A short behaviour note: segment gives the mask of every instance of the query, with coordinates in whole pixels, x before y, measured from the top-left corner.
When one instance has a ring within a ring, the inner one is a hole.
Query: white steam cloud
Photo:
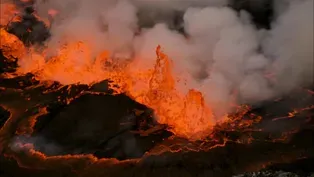
[[[36,1],[36,7],[42,17],[50,9],[56,9],[59,13],[55,18],[51,29],[52,37],[47,43],[52,55],[60,45],[59,41],[66,42],[70,40],[82,40],[90,44],[93,48],[92,55],[95,56],[105,49],[113,52],[113,57],[120,58],[130,58],[135,57],[141,59],[140,63],[148,68],[152,67],[155,61],[154,50],[159,43],[165,52],[174,61],[175,72],[182,72],[190,74],[187,85],[177,87],[186,91],[191,88],[199,89],[205,96],[206,101],[211,105],[217,114],[222,114],[230,110],[230,101],[236,94],[238,103],[257,103],[289,92],[297,87],[310,84],[313,80],[313,0],[294,1],[278,0],[275,5],[276,17],[270,30],[259,30],[251,23],[249,14],[244,12],[239,14],[227,6],[227,1],[213,0],[202,1],[184,0],[166,0],[162,1],[142,0],[127,1],[123,0],[79,0],[52,0],[50,1]],[[182,24],[186,34],[184,35],[172,29],[173,21],[177,13],[184,13]],[[151,22],[153,26],[148,25]]]

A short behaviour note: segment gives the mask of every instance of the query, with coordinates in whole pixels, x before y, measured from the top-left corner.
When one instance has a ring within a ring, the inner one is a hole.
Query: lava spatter
[[[0,48],[2,53],[5,58],[11,62],[16,61],[16,60],[24,57],[26,50],[26,49],[23,43],[14,35],[9,33],[3,28],[1,28],[0,31]]]
[[[176,78],[173,76],[172,69],[172,63],[168,56],[161,51],[161,46],[158,46],[156,50],[157,59],[151,76],[149,79],[149,86],[147,90],[139,96],[133,96],[135,100],[154,109],[155,111],[157,121],[170,127],[169,130],[180,136],[195,140],[206,137],[209,133],[214,124],[213,114],[208,106],[205,102],[201,92],[193,89],[189,90],[187,94],[181,93],[175,88],[175,82]]]

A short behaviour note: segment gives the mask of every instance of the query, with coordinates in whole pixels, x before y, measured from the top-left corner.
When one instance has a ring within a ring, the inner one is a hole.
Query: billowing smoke
[[[22,151],[27,152],[32,149],[35,150],[43,152],[48,155],[53,155],[61,153],[64,150],[61,148],[62,147],[55,144],[56,143],[47,140],[43,137],[39,136],[31,136],[33,137],[25,136],[15,136],[10,143],[10,148],[15,151],[17,152]]]
[[[271,71],[276,76],[277,82],[274,86],[275,88],[276,94],[282,93],[286,93],[298,86],[302,86],[313,83],[313,1],[308,0],[306,1],[291,1],[289,6],[278,17],[273,25],[273,29],[270,31],[263,44],[263,48],[265,55],[273,60]]]
[[[230,100],[234,100],[238,103],[248,103],[252,104],[267,100],[285,94],[298,87],[311,84],[313,77],[313,0],[292,1],[282,0],[275,2],[275,17],[270,30],[264,29],[257,29],[253,23],[249,14],[243,11],[239,13],[227,6],[228,1],[210,0],[189,1],[185,0],[166,0],[162,1],[140,0],[127,1],[123,0],[109,0],[105,1],[97,0],[70,0],[66,1],[62,0],[41,1],[37,0],[36,8],[41,16],[48,16],[52,9],[58,12],[53,18],[51,29],[52,36],[47,42],[50,55],[54,55],[60,46],[68,41],[84,41],[92,47],[91,55],[95,57],[103,50],[111,51],[113,59],[127,59],[134,58],[139,59],[141,67],[152,68],[155,62],[155,48],[159,43],[167,55],[173,60],[175,76],[185,72],[187,84],[178,83],[177,88],[185,92],[192,88],[199,90],[204,94],[206,102],[214,109],[216,114],[222,114],[231,110]],[[76,60],[80,63],[79,56]]]

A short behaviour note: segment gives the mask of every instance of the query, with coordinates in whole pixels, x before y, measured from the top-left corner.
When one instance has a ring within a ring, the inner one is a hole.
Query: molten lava
[[[83,83],[83,84],[90,83],[101,80],[105,74],[102,69],[100,65],[96,65],[99,61],[105,59],[105,54],[103,56],[104,58],[100,58],[94,61],[91,60],[90,53],[90,48],[81,42],[75,42],[70,44],[65,45],[57,52],[56,56],[46,57],[45,51],[40,53],[31,51],[23,58],[18,62],[21,67],[18,70],[19,73],[24,74],[30,72],[34,73],[37,79],[42,80],[56,80],[64,84]]]
[[[18,39],[15,35],[8,33],[5,29],[1,28],[0,31],[0,49],[5,58],[9,60],[9,61],[13,61],[15,60],[23,57],[26,51],[26,49],[24,46],[23,42]]]
[[[214,124],[213,116],[212,112],[205,103],[202,93],[192,89],[185,95],[176,90],[175,85],[175,80],[172,73],[171,66],[171,62],[168,57],[168,56],[163,53],[159,45],[156,50],[157,60],[151,77],[149,81],[149,87],[144,94],[142,93],[141,97],[135,97],[131,94],[135,99],[135,100],[152,108],[155,110],[157,121],[162,124],[167,124],[176,135],[185,137],[194,140],[206,137],[209,133]]]
[[[93,50],[94,46],[85,41],[73,40],[68,40],[67,36],[64,37],[64,41],[60,41],[60,47],[56,49],[47,47],[43,47],[33,46],[27,47],[15,36],[7,32],[5,28],[1,28],[1,44],[0,48],[4,56],[9,60],[17,61],[18,67],[15,74],[20,76],[31,72],[38,81],[57,81],[64,85],[75,84],[85,84],[90,85],[105,80],[109,81],[109,87],[117,93],[124,93],[138,102],[141,103],[154,110],[156,120],[161,124],[166,124],[169,130],[178,136],[184,137],[193,140],[197,140],[205,138],[210,135],[214,126],[220,121],[225,121],[228,116],[220,117],[215,117],[214,112],[204,99],[203,94],[195,88],[182,89],[181,83],[185,78],[185,72],[178,75],[174,75],[173,68],[175,65],[167,55],[163,53],[159,45],[156,50],[156,59],[153,69],[138,65],[141,61],[139,58],[131,58],[128,60],[120,60],[112,57],[111,51],[104,51],[95,54]],[[1,6],[8,6],[6,14],[4,23],[9,23],[9,17],[16,13],[16,7],[9,4],[1,4]],[[33,15],[39,20],[45,23],[48,28],[50,26],[46,19],[40,19],[34,11]],[[51,9],[48,13],[52,18],[59,13]]]
[[[10,23],[12,22],[21,21],[21,19],[19,15],[19,11],[15,5],[9,2],[1,2],[0,5],[0,26],[6,26]]]
[[[137,101],[154,109],[158,123],[167,124],[170,130],[176,134],[187,138],[196,140],[207,136],[215,123],[213,114],[211,110],[204,100],[202,93],[196,90],[192,89],[186,94],[179,92],[176,88],[176,82],[179,78],[175,77],[172,72],[172,63],[168,56],[162,52],[159,45],[156,50],[157,60],[153,69],[140,69],[135,72],[130,70],[135,61],[114,61],[110,59],[109,52],[105,51],[94,58],[91,53],[91,46],[80,41],[65,44],[57,51],[55,55],[47,55],[47,49],[41,50],[36,50],[32,47],[26,50],[23,44],[18,38],[1,28],[1,48],[6,58],[19,58],[18,63],[19,67],[16,73],[20,75],[28,73],[33,73],[38,80],[47,81],[47,80],[58,81],[63,84],[74,84],[78,83],[85,84],[90,84],[104,80],[110,80],[111,86],[118,93],[124,92]],[[137,85],[143,80],[144,86],[140,88]]]

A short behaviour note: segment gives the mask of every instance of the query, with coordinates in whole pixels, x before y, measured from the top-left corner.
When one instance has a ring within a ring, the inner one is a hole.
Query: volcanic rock
[[[82,154],[93,153],[98,157],[114,157],[119,159],[136,158],[141,157],[147,151],[154,146],[154,144],[171,135],[171,134],[161,130],[164,128],[158,129],[162,132],[152,132],[152,135],[142,136],[139,130],[146,130],[158,125],[152,121],[151,113],[146,113],[149,108],[136,102],[124,95],[119,95],[115,96],[109,95],[99,95],[87,94],[81,96],[68,105],[55,105],[50,107],[49,114],[39,117],[35,127],[33,137],[40,137],[40,140],[35,142],[35,147],[49,155],[60,155],[59,152],[46,152],[42,140],[49,140],[49,142],[62,149],[61,154]],[[142,110],[143,114],[137,115],[131,111],[135,109]],[[140,125],[144,120],[146,127]]]
[[[10,116],[10,112],[6,110],[1,106],[0,107],[0,129],[1,129]]]

